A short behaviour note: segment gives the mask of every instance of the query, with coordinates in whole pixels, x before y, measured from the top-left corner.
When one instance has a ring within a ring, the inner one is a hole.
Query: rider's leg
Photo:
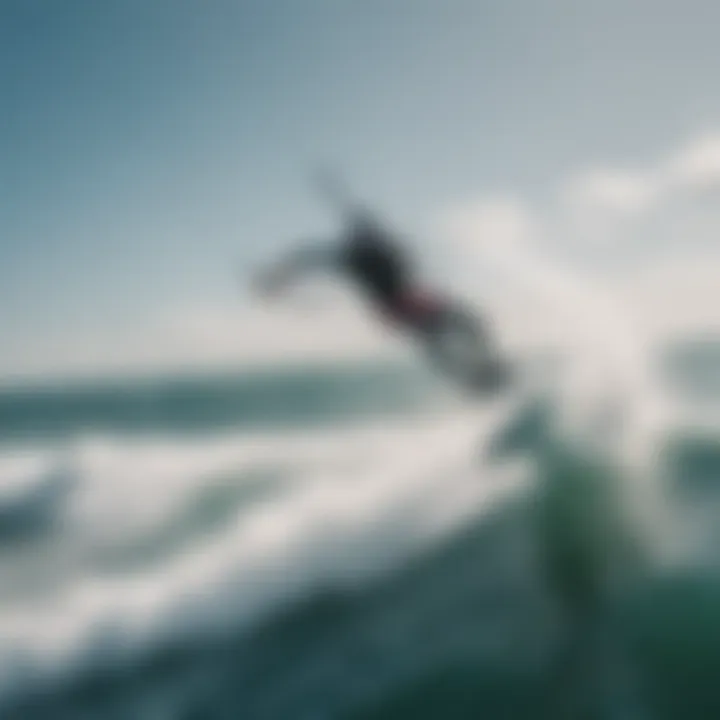
[[[476,389],[496,389],[506,380],[504,364],[499,358],[484,321],[460,308],[449,308],[425,327],[424,338],[425,346],[430,362],[440,370],[466,385]]]
[[[464,368],[470,370],[479,362],[486,358],[491,348],[489,335],[483,321],[479,318],[471,315],[462,309],[453,307],[443,310],[438,316],[433,323],[429,324],[427,338],[429,352],[436,356],[439,362],[453,363],[459,371]]]

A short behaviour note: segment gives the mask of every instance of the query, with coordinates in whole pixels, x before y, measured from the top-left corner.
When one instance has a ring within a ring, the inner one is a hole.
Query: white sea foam
[[[67,567],[39,592],[5,597],[0,606],[3,682],[12,687],[18,675],[57,678],[90,661],[130,658],[168,638],[220,629],[229,623],[249,625],[291,601],[321,589],[360,583],[392,569],[467,517],[490,507],[517,485],[517,477],[481,469],[478,461],[481,442],[508,408],[496,407],[473,413],[449,413],[422,420],[376,424],[342,430],[244,436],[189,442],[130,442],[87,440],[74,449],[76,487],[62,507],[63,524],[55,538],[38,541],[37,552],[12,555],[15,570],[24,564],[28,575],[39,572],[51,555]],[[258,504],[238,502],[221,525],[197,534],[188,548],[176,534],[175,545],[141,563],[103,568],[103,549],[130,547],[166,529],[188,511],[208,484],[221,482],[226,487],[240,487],[259,471],[275,473],[279,486]],[[34,476],[48,459],[44,452],[27,461],[27,477]]]

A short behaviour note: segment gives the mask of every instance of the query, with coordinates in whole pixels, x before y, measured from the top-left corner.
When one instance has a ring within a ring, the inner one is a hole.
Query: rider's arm
[[[309,245],[301,247],[290,253],[280,264],[288,274],[297,275],[319,270],[337,270],[341,263],[341,254],[337,245],[333,244],[325,245]]]
[[[301,275],[319,270],[338,270],[342,264],[341,250],[335,245],[327,245],[308,245],[300,247],[288,254],[262,275],[261,282],[263,287],[267,290],[276,290],[287,285]]]

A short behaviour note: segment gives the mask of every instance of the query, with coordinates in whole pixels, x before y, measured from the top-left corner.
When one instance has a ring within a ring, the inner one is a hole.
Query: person
[[[477,391],[497,390],[507,379],[506,368],[495,352],[485,323],[456,301],[424,286],[418,281],[408,251],[369,213],[355,209],[346,215],[346,228],[339,240],[328,244],[313,244],[300,246],[259,275],[256,281],[256,289],[265,294],[276,294],[300,275],[321,269],[339,272],[352,281],[360,292],[385,322],[409,333],[421,344],[433,364],[467,388]]]

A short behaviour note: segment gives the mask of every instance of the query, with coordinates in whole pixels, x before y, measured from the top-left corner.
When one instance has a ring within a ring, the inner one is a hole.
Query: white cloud
[[[537,217],[531,222],[531,213],[518,199],[494,199],[490,201],[470,203],[464,208],[453,209],[446,227],[446,237],[460,243],[465,252],[467,267],[483,268],[498,280],[495,295],[481,299],[492,318],[498,322],[498,331],[506,344],[518,348],[536,345],[574,347],[586,355],[624,365],[629,348],[627,320],[597,279],[583,274],[562,258],[549,254],[540,243],[546,229]]]
[[[706,190],[720,185],[720,133],[708,133],[686,145],[666,163],[664,171],[671,185],[699,190]]]
[[[658,162],[640,170],[631,170],[620,168],[594,168],[570,178],[561,188],[560,195],[562,202],[571,212],[585,214],[590,220],[594,211],[619,216],[633,216],[656,209],[664,204],[694,193],[702,193],[720,186],[720,132],[711,132],[697,137]]]
[[[690,142],[667,159],[640,171],[606,169],[578,175],[561,185],[556,204],[535,212],[519,198],[497,197],[474,200],[450,208],[443,216],[442,233],[466,254],[465,273],[501,280],[494,285],[503,297],[493,297],[493,314],[516,326],[515,336],[550,335],[550,326],[560,326],[565,335],[595,334],[601,345],[620,343],[612,324],[624,324],[624,343],[632,334],[641,344],[681,333],[720,332],[720,253],[711,249],[720,246],[720,213],[692,201],[694,193],[701,193],[720,180],[720,134],[708,134]],[[581,259],[584,250],[588,259],[582,267],[569,258]]]
[[[476,249],[481,245],[484,252],[491,253],[495,250],[517,245],[526,241],[533,233],[535,229],[527,208],[520,200],[509,196],[498,196],[472,201],[458,203],[448,209],[441,217],[440,224],[444,232],[450,235],[457,241]]]
[[[633,214],[649,209],[657,197],[661,189],[660,178],[650,173],[643,174],[626,170],[613,170],[606,169],[590,171],[575,178],[562,189],[561,193],[565,204],[583,212],[591,212],[596,210],[624,214]]]

